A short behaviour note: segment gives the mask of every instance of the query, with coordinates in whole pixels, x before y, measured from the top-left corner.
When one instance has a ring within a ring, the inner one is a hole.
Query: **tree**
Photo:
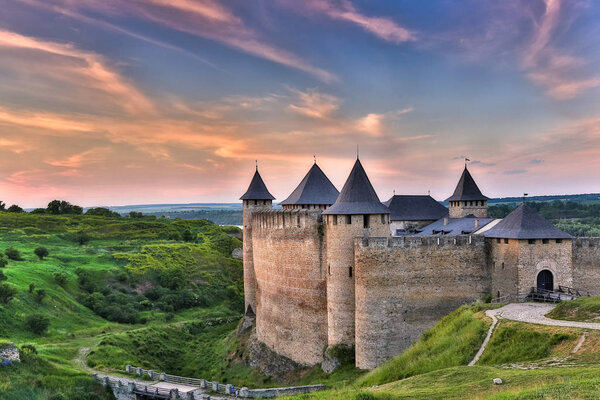
[[[17,213],[21,213],[25,211],[19,206],[15,204],[12,204],[7,210],[8,212]]]
[[[4,202],[2,201],[0,201],[0,211],[4,211],[6,206]]]
[[[49,255],[49,252],[47,248],[40,246],[35,249],[34,252],[38,257],[41,260],[45,259],[43,258]]]
[[[89,242],[90,238],[88,234],[86,232],[80,231],[75,234],[75,240],[79,245],[83,245]]]
[[[67,282],[68,281],[68,277],[65,273],[61,272],[55,272],[53,275],[53,276],[55,280],[60,286],[64,286]]]
[[[46,214],[47,212],[47,210],[43,208],[37,208],[33,210],[32,209],[31,214]]]
[[[34,289],[35,289],[35,285],[34,283],[30,283],[29,286],[29,293],[33,293]]]
[[[188,229],[186,229],[183,233],[182,237],[185,242],[190,242],[193,240],[193,236],[190,230]]]
[[[8,304],[13,297],[17,294],[17,289],[7,284],[1,282],[0,287],[0,304]]]
[[[23,259],[21,256],[20,252],[12,247],[10,247],[5,250],[5,255],[10,259],[16,261],[23,261]]]
[[[143,214],[144,213],[140,212],[131,211],[129,214],[130,217],[133,218],[143,218]]]
[[[4,281],[8,279],[4,274],[3,271],[0,270],[0,281]]]
[[[98,207],[96,208],[91,208],[86,211],[85,215],[101,216],[106,217],[113,217],[117,218],[122,216],[118,213],[110,210],[110,209],[102,207]]]
[[[46,211],[50,214],[56,214],[54,215],[63,214],[82,214],[83,208],[79,206],[73,205],[66,201],[62,200],[53,200],[47,205]]]
[[[39,304],[41,304],[46,296],[46,294],[45,290],[41,289],[39,289],[35,291],[35,301]]]
[[[42,315],[38,314],[34,314],[27,317],[25,321],[27,327],[35,334],[40,335],[46,332],[50,324],[50,320],[46,317]]]

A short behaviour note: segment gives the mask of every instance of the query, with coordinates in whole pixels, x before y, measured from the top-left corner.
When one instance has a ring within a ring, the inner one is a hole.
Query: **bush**
[[[107,208],[101,207],[97,207],[99,208],[91,208],[86,211],[85,215],[89,215],[107,217],[118,218],[122,216],[118,213],[112,211]]]
[[[89,242],[90,238],[88,234],[86,232],[80,231],[81,232],[77,232],[74,236],[75,242],[79,244],[79,245],[83,245]]]
[[[183,232],[182,239],[186,242],[190,242],[193,240],[193,236],[190,230],[188,229],[187,229]]]
[[[21,256],[20,252],[12,247],[10,247],[5,250],[5,255],[10,259],[16,261],[23,261],[23,259]]]
[[[38,256],[39,259],[42,260],[49,255],[49,252],[47,248],[40,246],[41,247],[37,247],[34,251],[35,255]]]
[[[46,332],[50,324],[50,320],[46,317],[42,315],[38,314],[34,314],[26,317],[25,324],[31,331],[37,335],[40,335]]]
[[[67,283],[68,279],[68,275],[64,273],[60,272],[55,272],[53,275],[54,279],[60,286],[64,286]]]
[[[52,200],[48,205],[46,209],[47,213],[56,215],[65,214],[82,214],[83,210],[80,206],[73,205],[66,201]]]
[[[3,271],[0,270],[0,281],[4,281],[8,279],[4,274]]]
[[[35,291],[35,301],[39,304],[41,304],[46,296],[46,294],[45,290],[41,289],[39,289]]]
[[[355,395],[354,400],[376,400],[376,398],[374,394],[369,392],[360,392]]]
[[[7,261],[4,257],[4,254],[0,253],[0,268],[4,268],[8,263],[8,259]]]
[[[36,354],[37,354],[37,350],[35,346],[34,345],[26,344],[27,345],[23,345],[20,350],[22,354],[23,353],[27,355]]]
[[[18,293],[17,289],[4,283],[0,283],[0,304],[8,304],[13,297]]]
[[[8,212],[17,213],[21,213],[25,211],[20,207],[21,206],[16,205],[11,205],[7,210]]]
[[[34,289],[35,289],[35,285],[34,283],[30,283],[29,286],[29,293],[33,293]]]

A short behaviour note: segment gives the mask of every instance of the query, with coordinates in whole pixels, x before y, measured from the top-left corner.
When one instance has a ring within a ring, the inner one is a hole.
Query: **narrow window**
[[[493,267],[495,270],[496,266],[496,262],[493,262]]]
[[[497,298],[500,298],[500,293],[501,292],[497,291]]]
[[[331,276],[331,268],[329,264],[328,267],[328,275]]]
[[[499,245],[501,242],[500,238],[497,238],[496,241]]]
[[[364,215],[363,218],[363,224],[365,229],[368,228],[369,228],[369,215]]]
[[[333,225],[337,225],[337,215],[334,215],[333,218]]]
[[[349,277],[351,278],[353,275],[353,268],[351,267],[349,267]]]
[[[258,205],[258,201],[256,200],[254,200],[254,205]]]
[[[501,267],[503,270],[505,266],[504,261],[501,266]]]
[[[297,226],[300,227],[300,215],[297,215]]]
[[[548,244],[549,243],[549,239],[542,239],[542,243],[544,244]]]
[[[562,239],[556,239],[556,243],[562,243]]]
[[[509,239],[505,238],[504,240],[504,244],[508,244],[509,243]]]
[[[351,223],[351,215],[347,215],[345,216],[346,222],[346,224],[350,225]]]
[[[381,216],[381,224],[385,224],[385,216],[383,213]]]
[[[535,239],[529,239],[528,242],[528,244],[535,244]]]

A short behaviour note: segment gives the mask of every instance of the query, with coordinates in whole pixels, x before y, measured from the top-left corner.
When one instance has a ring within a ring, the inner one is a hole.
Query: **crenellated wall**
[[[327,321],[325,243],[320,211],[306,210],[274,210],[253,213],[252,228],[254,270],[257,284],[256,289],[257,311],[256,327],[258,339],[280,354],[302,364],[311,365],[321,362],[324,348],[327,344]]]
[[[359,368],[372,369],[390,357],[399,354],[417,340],[424,331],[433,327],[438,320],[461,305],[484,298],[490,291],[491,284],[490,271],[488,266],[489,246],[482,236],[458,236],[454,237],[402,237],[355,239],[356,292],[356,364]]]
[[[581,295],[600,295],[600,237],[581,237],[573,240],[572,254],[573,256],[573,286],[581,291]]]

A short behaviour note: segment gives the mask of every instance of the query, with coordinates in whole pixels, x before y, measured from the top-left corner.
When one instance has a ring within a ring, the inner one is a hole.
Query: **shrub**
[[[15,204],[13,204],[6,210],[9,212],[17,213],[21,213],[24,212],[23,208]]]
[[[41,304],[46,296],[46,294],[45,290],[41,289],[39,289],[35,291],[35,299],[38,304]]]
[[[21,347],[21,353],[23,353],[27,355],[36,354],[37,354],[37,350],[35,346],[34,345],[26,344]]]
[[[81,232],[77,232],[74,236],[75,242],[79,244],[79,245],[83,245],[89,242],[90,238],[88,234],[86,232],[80,231]]]
[[[4,268],[8,263],[8,259],[7,261],[4,257],[4,254],[0,253],[0,268]]]
[[[62,272],[55,272],[53,275],[54,279],[60,286],[63,286],[67,283],[68,279],[68,275]]]
[[[5,255],[10,259],[16,261],[23,261],[23,260],[19,251],[18,250],[13,248],[14,247],[10,247],[5,250]]]
[[[107,217],[108,217],[118,218],[122,216],[118,213],[112,211],[107,208],[102,207],[98,207],[96,208],[91,208],[86,211],[85,215],[89,215]]]
[[[38,256],[39,259],[42,260],[49,255],[49,252],[47,248],[40,246],[41,247],[37,247],[34,251],[35,255]]]
[[[29,286],[29,293],[33,293],[34,289],[35,289],[35,285],[34,283],[30,283]]]
[[[173,320],[175,315],[172,313],[167,313],[165,316],[165,320],[168,322],[172,321]]]
[[[190,242],[193,240],[193,236],[190,230],[188,229],[187,229],[183,232],[182,239],[186,242]]]
[[[7,278],[4,274],[3,271],[0,270],[0,281],[4,281],[8,279]]]
[[[50,320],[46,317],[42,315],[38,314],[34,314],[26,317],[25,324],[31,331],[37,335],[40,335],[46,332],[50,324]]]
[[[360,392],[355,395],[354,400],[376,400],[376,398],[374,394],[369,392]]]
[[[4,283],[0,283],[0,303],[3,304],[8,304],[13,297],[18,293],[17,289]]]

